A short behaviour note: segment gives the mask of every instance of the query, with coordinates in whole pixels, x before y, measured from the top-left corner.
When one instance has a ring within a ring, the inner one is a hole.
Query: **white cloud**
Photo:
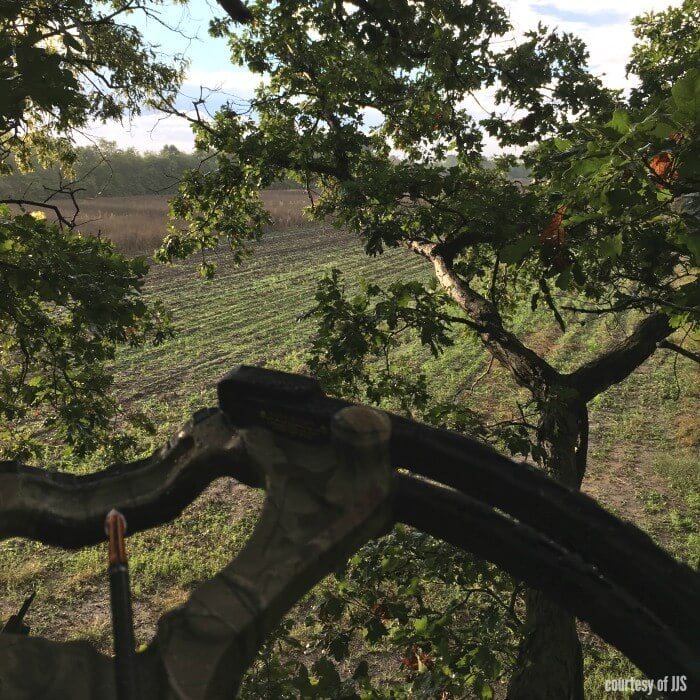
[[[100,139],[115,141],[122,148],[135,148],[138,152],[159,151],[164,145],[175,145],[179,150],[190,151],[194,148],[194,138],[188,120],[177,116],[148,113],[132,118],[130,122],[122,124],[116,121],[109,122],[105,124],[94,122],[82,134],[78,134],[76,139],[79,145],[85,145]],[[208,112],[212,114],[225,102],[230,101],[235,105],[245,106],[253,96],[257,86],[270,78],[245,70],[234,69],[218,71],[206,72],[194,70],[189,72],[180,92],[177,102],[178,107],[193,117],[192,103],[199,98],[200,94],[206,98]]]
[[[575,34],[586,43],[590,54],[589,69],[601,77],[607,86],[613,88],[624,88],[630,86],[624,74],[634,41],[630,20],[634,17],[650,11],[661,11],[670,6],[679,6],[683,0],[638,0],[612,4],[607,0],[501,0],[509,15],[516,32],[521,32],[537,25],[538,21],[550,27]]]
[[[682,0],[637,0],[611,4],[610,0],[507,0],[501,4],[520,5],[525,5],[529,7],[545,5],[555,7],[561,11],[591,15],[614,12],[616,14],[624,15],[630,18],[645,12],[662,10],[671,5],[678,6],[682,4]]]
[[[229,70],[211,71],[189,70],[182,91],[188,94],[198,93],[200,86],[229,93],[240,99],[249,99],[253,97],[255,89],[263,82],[269,81],[269,76],[262,76],[243,69],[233,69]]]
[[[153,151],[159,151],[166,145],[173,145],[183,151],[193,151],[194,139],[188,120],[174,116],[165,117],[158,114],[145,114],[133,118],[130,124],[120,124],[116,122],[110,122],[105,124],[93,123],[84,133],[76,135],[76,142],[80,145],[88,145],[100,139],[115,141],[120,148],[133,148],[140,152]]]
[[[645,12],[663,10],[670,5],[679,6],[683,0],[638,0],[611,5],[609,0],[500,0],[510,16],[516,36],[542,22],[550,27],[575,34],[584,40],[590,52],[589,69],[601,77],[606,85],[613,88],[627,88],[632,84],[625,78],[625,69],[634,40],[630,24],[630,18]],[[174,117],[164,118],[149,114],[135,118],[126,129],[117,123],[93,126],[89,131],[92,138],[105,138],[116,141],[121,147],[133,147],[139,150],[158,150],[168,143],[184,150],[192,150],[193,138],[187,121]],[[192,99],[199,97],[201,86],[217,91],[210,99],[212,110],[230,98],[235,103],[250,100],[263,77],[240,68],[228,67],[213,71],[203,70],[195,62],[188,73],[179,103],[184,110],[190,108]],[[488,92],[479,92],[478,97],[487,110],[492,109],[492,99]],[[371,122],[377,117],[372,113]]]

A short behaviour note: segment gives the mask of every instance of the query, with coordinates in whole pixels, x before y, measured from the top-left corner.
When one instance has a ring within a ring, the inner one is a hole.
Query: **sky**
[[[501,0],[517,33],[535,27],[539,21],[552,28],[574,33],[585,41],[590,52],[589,69],[600,77],[607,86],[614,88],[628,88],[630,83],[625,76],[625,68],[633,42],[630,18],[648,11],[660,11],[671,5],[681,5],[681,0],[626,0],[613,4],[608,0]],[[210,99],[212,110],[227,99],[245,100],[251,97],[261,77],[231,64],[226,40],[210,38],[207,31],[210,18],[225,14],[214,0],[189,0],[188,6],[167,5],[160,9],[160,20],[178,31],[167,30],[156,19],[134,19],[146,41],[158,46],[163,55],[183,54],[190,63],[178,103],[179,108],[188,110],[203,88],[220,91]],[[139,151],[159,151],[165,144],[172,144],[184,151],[191,151],[193,139],[187,120],[154,114],[143,114],[124,124],[116,122],[92,125],[86,132],[90,139],[104,138],[115,141],[122,148],[132,147]],[[488,95],[480,95],[480,102],[488,107]],[[493,148],[487,144],[486,154],[492,154]],[[81,137],[78,142],[85,143],[87,138]]]

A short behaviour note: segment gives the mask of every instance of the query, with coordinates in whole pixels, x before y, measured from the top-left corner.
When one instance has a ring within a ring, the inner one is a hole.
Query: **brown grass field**
[[[149,253],[159,245],[165,233],[168,220],[168,195],[145,195],[137,197],[105,197],[81,201],[78,215],[76,220],[81,231],[111,239],[123,253]],[[273,220],[272,229],[276,230],[294,228],[308,223],[303,214],[303,208],[309,204],[309,199],[305,190],[271,190],[261,192],[261,197]]]

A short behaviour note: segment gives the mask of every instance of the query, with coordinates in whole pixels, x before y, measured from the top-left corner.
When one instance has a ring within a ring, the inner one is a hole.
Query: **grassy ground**
[[[147,452],[162,444],[195,409],[215,403],[215,383],[225,372],[244,362],[300,372],[314,323],[295,319],[312,305],[316,280],[333,266],[343,267],[349,280],[360,277],[385,282],[399,277],[428,279],[430,271],[423,260],[404,251],[392,251],[375,259],[365,257],[357,240],[335,229],[286,227],[272,232],[254,246],[254,256],[241,267],[233,270],[221,252],[219,275],[208,283],[196,278],[194,263],[152,268],[146,293],[161,299],[172,309],[178,333],[175,339],[159,347],[120,351],[114,370],[121,403],[145,410],[159,425],[158,435],[144,439],[142,449]],[[697,566],[700,561],[700,487],[696,457],[700,439],[696,413],[700,377],[692,364],[661,351],[623,383],[592,402],[590,460],[583,488],[620,516],[635,521],[675,555]],[[183,601],[198,582],[214,573],[239,550],[252,528],[262,496],[229,482],[216,482],[176,522],[129,538],[138,643],[148,643],[161,612]],[[31,588],[38,588],[30,617],[33,633],[55,639],[91,638],[103,652],[109,650],[110,632],[104,546],[71,553],[16,539],[0,544],[0,619],[8,618]],[[505,371],[490,362],[481,348],[459,330],[455,345],[437,359],[429,358],[416,344],[402,347],[400,360],[406,368],[425,367],[433,393],[441,399],[457,395],[472,407],[488,413],[494,422],[514,415],[517,397],[524,398]],[[527,313],[513,319],[513,327],[525,336],[526,342],[564,370],[623,336],[626,329],[595,320],[584,326],[572,325],[564,335],[552,328],[545,315]],[[603,678],[629,675],[632,666],[581,626],[587,652],[589,698],[602,697]],[[100,454],[82,465],[63,465],[80,471],[100,469]],[[272,193],[284,211],[284,194]],[[288,200],[289,221],[297,221]]]

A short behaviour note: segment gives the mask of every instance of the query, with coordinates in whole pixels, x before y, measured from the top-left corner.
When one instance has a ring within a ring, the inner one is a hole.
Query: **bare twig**
[[[488,365],[485,371],[480,375],[476,379],[471,386],[469,390],[470,393],[473,392],[478,383],[484,379],[490,372],[492,368],[495,359],[494,355],[491,355]]]
[[[663,340],[657,343],[657,347],[670,350],[691,360],[700,364],[700,354],[689,350],[668,340]]]
[[[48,203],[34,200],[9,198],[7,199],[0,199],[0,204],[13,204],[19,206],[23,211],[26,206],[38,207],[50,209],[55,213],[60,226],[66,226],[69,228],[73,228],[72,222],[63,215],[59,207]]]
[[[548,285],[544,277],[541,277],[539,285],[546,303],[552,312],[563,334],[566,330],[566,325],[559,311],[556,306]]]

